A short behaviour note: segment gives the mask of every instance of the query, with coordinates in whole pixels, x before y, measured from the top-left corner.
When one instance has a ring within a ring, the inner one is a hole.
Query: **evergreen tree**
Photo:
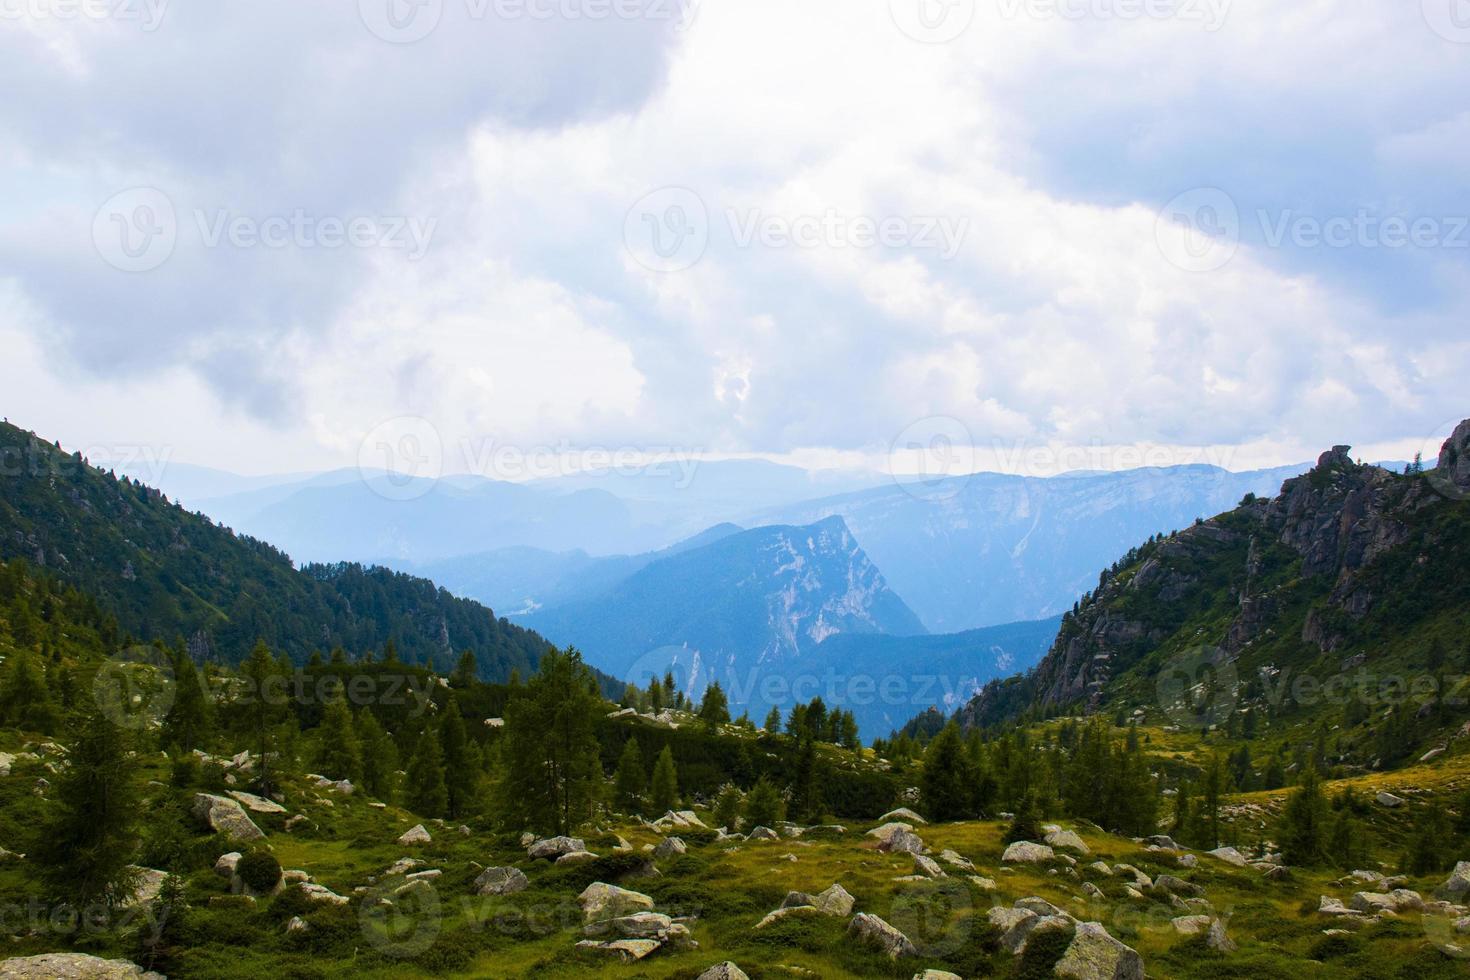
[[[244,707],[248,730],[252,738],[259,760],[257,771],[257,786],[261,795],[270,796],[274,789],[271,765],[274,746],[274,727],[285,715],[287,706],[280,698],[285,689],[279,667],[263,640],[258,640],[241,669],[241,674],[250,681],[251,690]]]
[[[318,733],[317,766],[331,778],[361,781],[363,764],[362,751],[351,711],[343,697],[339,694],[328,701]]]
[[[924,756],[920,782],[921,804],[927,817],[935,821],[947,822],[969,819],[975,817],[974,794],[975,781],[957,723],[951,722],[932,740]]]
[[[603,779],[594,722],[601,705],[593,677],[575,648],[565,652],[550,650],[542,656],[538,671],[520,695],[514,696],[506,706],[502,753],[503,764],[499,798],[503,817],[511,824],[538,832],[565,834],[588,819]]]
[[[632,814],[640,812],[645,789],[646,777],[641,751],[637,738],[629,737],[624,746],[614,775],[614,798],[616,806],[624,813]]]
[[[776,734],[780,733],[782,720],[779,708],[773,706],[767,716],[764,723],[763,727],[766,732],[770,734]]]
[[[738,788],[731,784],[727,784],[720,792],[716,798],[712,816],[716,827],[723,827],[728,833],[735,833],[738,829],[741,812],[744,804],[744,799]]]
[[[1223,761],[1218,754],[1213,754],[1210,761],[1206,766],[1202,783],[1202,793],[1201,808],[1198,815],[1200,832],[1196,839],[1207,849],[1212,850],[1220,846],[1220,811],[1222,795],[1228,790],[1227,782],[1228,778]]]
[[[80,911],[100,905],[111,909],[127,903],[138,884],[138,874],[130,865],[139,841],[137,822],[142,812],[133,758],[126,733],[112,724],[104,713],[92,706],[77,719],[66,767],[57,775],[51,798],[47,802],[30,854],[50,895]]]
[[[1307,767],[1298,786],[1287,802],[1278,832],[1283,857],[1289,865],[1313,867],[1328,863],[1327,844],[1330,808],[1321,788],[1320,779],[1314,767]]]
[[[1445,846],[1450,837],[1450,826],[1442,805],[1436,800],[1415,821],[1415,830],[1403,859],[1403,871],[1415,875],[1425,875],[1443,872],[1449,869],[1453,862],[1446,856],[1451,853]]]
[[[784,818],[784,801],[778,789],[763,775],[755,784],[747,795],[745,802],[745,819],[747,828],[763,827],[772,828]]]
[[[28,650],[21,648],[11,656],[5,665],[4,675],[0,682],[0,723],[29,731],[51,734],[55,731],[59,721],[59,716],[52,699],[45,674]]]
[[[459,818],[470,812],[479,789],[480,764],[478,758],[473,758],[477,747],[468,739],[465,723],[456,698],[452,694],[448,699],[439,720],[438,733],[446,775],[447,811],[450,818]]]
[[[650,784],[649,794],[651,809],[656,813],[664,813],[673,809],[679,804],[679,796],[677,772],[671,749],[667,745],[658,756]]]
[[[701,703],[699,717],[712,728],[730,722],[727,696],[717,680],[707,690]]]
[[[654,677],[649,682],[647,694],[649,709],[653,714],[660,714],[665,708],[665,689],[658,678]]]
[[[471,686],[478,678],[478,664],[474,654],[471,650],[466,649],[462,653],[450,680],[451,687],[466,688]]]
[[[162,743],[188,753],[202,746],[208,733],[213,729],[213,704],[207,693],[205,673],[197,669],[186,653],[180,652],[174,659],[174,698],[163,721]]]
[[[820,818],[825,805],[814,738],[809,734],[802,741],[798,752],[789,807],[794,819],[800,821],[814,821]]]
[[[1023,841],[1037,842],[1043,838],[1040,823],[1040,816],[1035,798],[1031,794],[1023,796],[1015,811],[1011,822],[1003,838],[1003,842],[1007,844]]]
[[[365,790],[374,797],[382,801],[390,801],[393,795],[393,782],[398,766],[398,755],[396,746],[377,720],[370,708],[364,708],[359,714],[357,720],[357,735],[362,755],[362,782]]]
[[[420,736],[417,748],[410,762],[407,772],[407,802],[410,809],[425,817],[438,818],[446,815],[449,803],[449,796],[446,784],[441,745],[434,729],[428,729]]]

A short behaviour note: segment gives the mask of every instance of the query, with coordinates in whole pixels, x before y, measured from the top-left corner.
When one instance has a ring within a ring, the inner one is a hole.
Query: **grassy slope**
[[[362,796],[347,798],[296,782],[288,786],[288,807],[309,816],[317,827],[286,834],[280,817],[258,817],[284,867],[307,869],[317,881],[345,896],[408,852],[445,871],[435,888],[440,916],[419,914],[405,921],[410,931],[425,923],[440,922],[433,945],[405,958],[388,955],[366,938],[356,899],[351,907],[310,911],[311,933],[287,937],[282,925],[296,910],[284,899],[253,906],[208,904],[228,889],[207,867],[225,847],[207,837],[195,836],[182,955],[166,966],[171,977],[412,977],[419,976],[692,978],[711,964],[731,958],[755,978],[795,975],[789,967],[827,978],[878,976],[909,977],[924,967],[947,968],[966,976],[1013,975],[1018,962],[994,949],[985,910],[1036,894],[1087,920],[1097,920],[1143,955],[1151,977],[1463,977],[1467,961],[1452,959],[1433,944],[1434,925],[1413,914],[1340,940],[1322,935],[1334,923],[1314,913],[1320,894],[1347,899],[1356,888],[1336,886],[1336,873],[1296,871],[1290,882],[1267,883],[1256,873],[1201,856],[1199,869],[1186,872],[1170,857],[1085,826],[1076,827],[1095,853],[1078,864],[1081,880],[1031,867],[1000,867],[1002,823],[974,822],[920,828],[931,849],[952,848],[974,861],[980,874],[996,879],[1000,890],[989,896],[958,875],[936,885],[894,882],[911,870],[909,861],[865,847],[867,825],[851,825],[846,837],[726,845],[689,833],[690,854],[662,865],[662,877],[628,883],[656,898],[660,912],[698,914],[696,951],[659,954],[634,966],[620,966],[578,951],[576,895],[592,880],[613,877],[631,863],[623,857],[571,869],[529,862],[515,840],[476,829],[468,836],[430,824],[435,843],[411,852],[394,841],[418,819],[401,809],[374,810]],[[790,890],[819,891],[837,881],[858,899],[858,910],[875,913],[906,932],[928,955],[895,966],[847,942],[840,919],[807,920],[757,933],[751,927]],[[1151,900],[1141,902],[1123,897],[1122,879],[1097,876],[1085,864],[1097,859],[1133,864],[1152,876],[1169,872],[1202,885],[1241,949],[1227,958],[1174,934],[1169,919],[1183,913]],[[1351,780],[1362,790],[1451,792],[1470,784],[1470,757],[1459,755],[1412,769]],[[0,783],[0,842],[13,844],[36,809],[30,787],[38,770],[22,768]],[[475,864],[521,866],[533,881],[530,890],[505,899],[472,897]],[[1370,822],[1387,870],[1414,816],[1417,801],[1404,811],[1375,810]],[[0,864],[0,900],[23,902],[30,892],[20,863]],[[4,941],[10,956],[68,947],[64,937],[47,934]],[[639,848],[659,838],[644,827],[608,825]],[[1185,736],[1157,732],[1156,752],[1193,751]],[[135,957],[136,950],[109,938],[93,953]],[[1231,801],[1276,807],[1284,793],[1251,794]],[[1081,896],[1082,879],[1098,884],[1107,897],[1097,902]],[[611,836],[588,836],[591,849],[610,856]],[[153,814],[174,791],[152,784]],[[1443,875],[1409,883],[1428,897]],[[147,775],[166,780],[160,758]]]

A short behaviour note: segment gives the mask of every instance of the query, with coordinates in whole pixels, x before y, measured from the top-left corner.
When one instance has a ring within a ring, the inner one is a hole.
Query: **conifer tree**
[[[763,727],[766,732],[770,734],[778,734],[781,729],[782,719],[779,707],[773,706],[767,716],[764,723]]]
[[[640,747],[637,739],[630,737],[625,744],[619,759],[614,778],[614,797],[616,806],[624,813],[632,814],[640,812],[645,787],[646,777]]]
[[[477,795],[480,771],[480,760],[476,757],[475,747],[468,737],[463,717],[456,698],[452,694],[444,706],[438,725],[438,732],[446,775],[447,810],[450,817],[458,818],[469,812]]]
[[[269,796],[274,789],[271,765],[275,739],[274,727],[285,714],[287,706],[280,700],[285,688],[281,681],[280,669],[263,640],[258,640],[241,669],[241,674],[251,682],[251,690],[244,706],[248,730],[259,758],[257,769],[257,785],[262,796]]]
[[[948,822],[972,818],[975,814],[974,803],[975,778],[957,724],[951,721],[931,742],[924,756],[920,782],[921,804],[927,817],[932,820]]]
[[[1329,805],[1322,791],[1319,777],[1314,767],[1308,766],[1298,786],[1287,802],[1278,832],[1283,857],[1288,864],[1305,867],[1319,866],[1328,862],[1326,850],[1329,829]]]
[[[1015,811],[1011,822],[1003,838],[1003,842],[1007,844],[1023,841],[1037,842],[1043,837],[1040,825],[1040,816],[1034,796],[1028,793],[1020,801]]]
[[[414,812],[427,817],[437,818],[445,816],[448,809],[449,796],[446,784],[441,747],[436,733],[431,727],[421,735],[407,771],[408,786],[407,791],[408,805]]]
[[[716,827],[723,827],[729,834],[737,831],[744,802],[744,798],[737,787],[732,784],[726,784],[716,798],[712,816]]]
[[[654,813],[663,813],[673,809],[679,804],[679,796],[677,772],[671,749],[666,745],[657,758],[649,788],[650,805]]]
[[[31,731],[49,734],[54,732],[60,718],[52,699],[45,674],[28,649],[21,648],[8,659],[0,686],[0,723]]]
[[[813,821],[819,819],[825,806],[814,737],[809,734],[803,739],[799,748],[794,775],[789,807],[794,819],[801,821]]]
[[[712,728],[730,722],[727,697],[718,681],[714,681],[707,690],[701,703],[699,717]]]
[[[478,663],[473,652],[467,649],[462,652],[455,669],[449,681],[452,687],[463,688],[471,686],[478,678]]]
[[[382,801],[390,801],[393,794],[393,780],[398,767],[398,755],[396,746],[377,720],[370,708],[364,708],[359,714],[357,720],[357,736],[362,754],[362,782],[365,790],[374,797]]]
[[[535,831],[565,834],[588,819],[603,778],[593,721],[600,703],[592,676],[575,648],[564,652],[552,650],[542,656],[538,671],[523,691],[507,703],[501,753],[503,762],[499,796],[501,814],[508,823]]]
[[[328,700],[322,722],[317,730],[318,738],[317,765],[331,778],[361,781],[362,775],[362,751],[351,711],[341,694]]]
[[[139,840],[137,824],[142,809],[128,736],[94,706],[88,706],[76,721],[66,767],[57,776],[30,853],[51,896],[82,912],[90,906],[119,907],[131,899],[139,878],[131,863]]]
[[[174,659],[174,697],[163,720],[162,739],[164,744],[188,752],[202,746],[213,727],[213,706],[207,691],[207,681],[203,672],[197,668],[185,652],[179,652]]]
[[[779,791],[766,777],[762,776],[755,784],[747,795],[745,802],[745,817],[747,828],[761,827],[772,828],[784,818],[784,801]]]

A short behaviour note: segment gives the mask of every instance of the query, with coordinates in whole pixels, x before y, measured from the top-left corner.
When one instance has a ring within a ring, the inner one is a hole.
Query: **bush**
[[[1040,820],[1034,797],[1028,794],[1021,801],[1003,839],[1004,843],[1009,844],[1019,841],[1040,842],[1043,837],[1040,825]]]
[[[199,759],[191,753],[178,755],[172,762],[171,771],[171,785],[178,789],[187,789],[196,785],[199,781],[201,773]]]
[[[236,867],[236,872],[242,881],[252,890],[259,893],[267,893],[273,890],[282,877],[282,870],[278,860],[269,852],[262,849],[255,849],[242,856]]]

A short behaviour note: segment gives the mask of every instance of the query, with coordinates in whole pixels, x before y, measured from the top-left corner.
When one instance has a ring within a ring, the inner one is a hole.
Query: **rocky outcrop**
[[[146,971],[131,962],[122,960],[107,960],[92,956],[70,953],[53,953],[35,956],[7,959],[0,962],[0,976],[10,980],[166,980],[161,974]]]

